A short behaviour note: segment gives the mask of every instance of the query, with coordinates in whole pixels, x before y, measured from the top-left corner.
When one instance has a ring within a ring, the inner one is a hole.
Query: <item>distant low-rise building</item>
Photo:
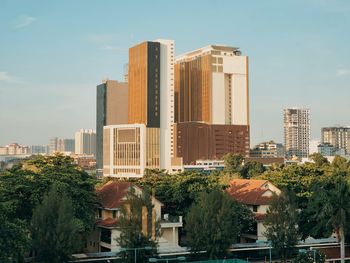
[[[269,141],[267,142],[263,142],[257,145],[252,149],[250,151],[250,157],[261,158],[280,157],[284,157],[284,148],[282,144],[280,143],[276,143],[273,141]]]
[[[229,195],[239,203],[243,204],[249,207],[254,214],[256,221],[255,225],[253,229],[250,233],[244,233],[241,240],[243,243],[248,242],[254,242],[257,240],[266,240],[266,238],[263,234],[266,230],[263,224],[263,219],[264,219],[271,200],[275,192],[278,196],[281,192],[279,189],[267,180],[240,179],[234,179],[230,181],[229,187],[225,190]]]
[[[0,155],[25,155],[30,154],[30,150],[28,146],[22,146],[17,143],[12,143],[0,148]]]
[[[119,251],[120,249],[117,239],[120,235],[121,231],[118,223],[118,219],[121,215],[121,210],[124,205],[126,205],[127,195],[130,189],[133,188],[136,194],[141,196],[142,192],[142,189],[128,182],[122,182],[110,181],[97,190],[97,195],[100,201],[100,206],[96,214],[97,221],[95,229],[91,234],[87,242],[87,252],[110,252]],[[161,212],[162,203],[152,196],[152,202],[153,206],[152,213],[152,225],[156,221],[160,221],[161,232],[161,236],[158,240],[158,252],[161,253],[165,252],[184,251],[178,244],[178,230],[183,226],[182,217],[178,217],[177,220],[171,220],[167,214],[162,217]],[[142,232],[147,231],[147,224],[142,225]],[[147,217],[147,212],[143,210],[143,215]]]

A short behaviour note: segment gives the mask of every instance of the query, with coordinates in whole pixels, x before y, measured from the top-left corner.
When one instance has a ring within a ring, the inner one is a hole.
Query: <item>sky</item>
[[[47,144],[49,137],[73,138],[76,130],[95,127],[96,86],[105,78],[123,80],[124,65],[128,60],[128,48],[143,41],[161,38],[174,39],[176,56],[210,44],[223,44],[241,48],[243,55],[249,56],[249,75],[251,145],[267,140],[283,141],[283,108],[294,106],[311,108],[311,138],[320,138],[320,127],[339,125],[350,126],[350,1],[343,0],[254,0],[190,0],[161,0],[127,1],[105,0],[101,1],[79,0],[42,1],[34,0],[0,0],[0,146],[15,142],[26,145]]]

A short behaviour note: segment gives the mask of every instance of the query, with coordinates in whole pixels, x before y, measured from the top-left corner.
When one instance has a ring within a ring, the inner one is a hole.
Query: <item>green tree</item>
[[[29,237],[25,222],[19,219],[11,217],[9,212],[11,208],[4,203],[0,203],[0,262],[6,263],[9,262],[24,262],[25,255],[29,250]]]
[[[197,202],[193,204],[185,218],[188,244],[192,251],[196,253],[200,251],[206,251],[208,257],[212,259],[221,257],[225,255],[229,246],[236,241],[241,231],[240,216],[239,209],[240,205],[235,202],[228,194],[219,189],[214,189],[209,193],[203,192]]]
[[[318,153],[314,153],[309,156],[312,160],[313,160],[316,165],[316,166],[321,167],[324,165],[329,165],[329,163],[328,159],[323,156],[322,154]]]
[[[279,195],[274,194],[273,198],[267,211],[266,216],[264,222],[264,226],[266,227],[266,231],[264,234],[268,240],[272,242],[272,247],[276,250],[283,260],[285,262],[289,254],[289,252],[297,243],[299,239],[300,235],[298,229],[298,211],[295,202],[294,194],[288,190],[283,192]]]
[[[194,172],[186,172],[169,175],[159,171],[149,170],[145,176],[137,183],[144,188],[154,189],[156,198],[161,201],[164,205],[161,212],[177,215],[185,215],[190,207],[198,197],[201,192],[205,191],[209,191],[215,188],[223,188],[226,186],[221,182],[222,176],[213,174],[209,175],[204,175]]]
[[[345,229],[349,222],[350,216],[350,188],[348,182],[342,176],[330,177],[326,183],[318,183],[313,188],[313,193],[310,199],[307,211],[308,216],[309,214],[309,225],[311,228],[311,236],[323,236],[328,237],[333,231],[337,233],[338,238],[341,245],[341,262],[344,263],[345,253]]]
[[[53,156],[35,156],[21,164],[15,166],[11,169],[0,174],[0,201],[9,203],[12,208],[11,212],[11,216],[25,221],[29,225],[32,218],[33,210],[37,204],[42,202],[44,194],[48,192],[51,186],[55,183],[66,192],[73,203],[74,213],[79,225],[79,232],[81,236],[89,233],[94,223],[94,217],[97,200],[94,190],[95,180],[80,168],[73,164],[73,159],[69,157],[61,155]]]
[[[79,238],[77,238],[77,232],[78,228],[77,221],[75,220],[72,202],[66,193],[59,190],[58,186],[54,184],[48,194],[44,196],[42,203],[36,207],[33,213],[32,225],[31,229],[33,242],[33,248],[36,253],[38,262],[66,262],[70,259],[72,254],[79,246]]]
[[[244,159],[243,155],[239,154],[235,154],[229,153],[225,155],[221,158],[224,160],[225,166],[225,171],[231,173],[239,173],[242,169],[243,166],[242,165]]]
[[[156,220],[152,202],[152,198],[147,190],[144,189],[141,196],[137,195],[134,189],[131,189],[127,195],[127,199],[121,211],[121,215],[118,220],[118,225],[120,229],[120,235],[116,240],[122,248],[142,248],[149,247],[153,249],[149,250],[142,249],[137,251],[137,262],[145,262],[146,258],[156,254],[156,248],[157,244],[156,240],[160,235],[160,223]],[[134,262],[134,251],[126,251],[129,262]],[[143,219],[146,215],[146,226],[143,222]]]
[[[241,177],[245,179],[249,179],[256,176],[261,174],[265,172],[266,168],[260,163],[255,161],[252,161],[245,163],[241,170]]]

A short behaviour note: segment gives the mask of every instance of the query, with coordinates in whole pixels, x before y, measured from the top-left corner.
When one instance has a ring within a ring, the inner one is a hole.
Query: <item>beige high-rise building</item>
[[[284,108],[284,140],[286,157],[290,158],[294,156],[301,158],[306,158],[309,154],[310,130],[310,110],[305,108],[300,108],[295,107],[291,108]]]
[[[322,142],[323,144],[327,144],[327,143],[331,145],[335,148],[339,150],[344,149],[346,154],[350,154],[350,127],[325,127],[321,129],[322,137]]]

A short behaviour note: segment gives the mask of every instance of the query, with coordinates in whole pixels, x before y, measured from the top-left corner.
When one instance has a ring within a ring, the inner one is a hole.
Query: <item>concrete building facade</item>
[[[174,124],[176,137],[175,144],[175,154],[177,157],[182,158],[183,164],[195,164],[197,160],[216,160],[221,159],[224,154],[232,152],[246,156],[249,156],[249,126],[245,125],[217,125],[198,122],[184,122]]]
[[[284,148],[282,144],[280,143],[276,143],[273,141],[269,141],[267,142],[263,142],[257,145],[253,148],[250,151],[250,157],[257,158],[263,158],[280,157],[284,157]]]
[[[96,165],[98,171],[103,169],[103,127],[107,125],[128,124],[128,84],[124,82],[120,82],[113,80],[106,80],[101,84],[97,86],[96,95],[97,93],[96,102]]]
[[[345,152],[345,154],[350,154],[350,127],[325,127],[321,129],[322,141],[323,144],[328,143],[332,145],[335,149],[343,149]]]
[[[75,154],[84,155],[96,155],[96,131],[92,129],[88,129],[88,130],[81,129],[75,133]]]
[[[175,73],[175,97],[176,107],[175,122],[200,121],[213,124],[238,125],[249,125],[249,96],[248,85],[249,81],[248,66],[248,56],[242,56],[238,48],[226,46],[215,45],[212,45],[190,52],[176,58]]]
[[[289,158],[296,156],[299,158],[307,158],[309,154],[310,130],[310,110],[306,108],[299,108],[296,107],[292,108],[284,108],[284,142],[286,153],[286,157]]]

